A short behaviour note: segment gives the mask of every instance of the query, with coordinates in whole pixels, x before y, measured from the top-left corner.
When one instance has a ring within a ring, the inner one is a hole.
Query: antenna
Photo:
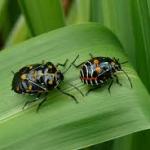
[[[74,85],[70,83],[66,83],[76,89],[84,98],[84,95],[80,89]]]
[[[89,54],[92,59],[94,58],[94,57],[90,52]]]
[[[129,62],[127,61],[123,61],[125,62],[121,62],[120,64],[124,64]]]
[[[13,71],[10,72],[14,75],[16,73]]]
[[[123,71],[127,78],[128,78],[131,88],[133,87],[132,84],[131,80],[127,73],[122,69],[120,70]]]

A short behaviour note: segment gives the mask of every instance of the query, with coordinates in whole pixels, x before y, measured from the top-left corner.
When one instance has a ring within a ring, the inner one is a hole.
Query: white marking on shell
[[[84,77],[83,69],[80,70],[81,74],[81,77]]]
[[[86,70],[86,76],[88,79],[88,69],[87,65],[84,64],[84,66]]]
[[[93,84],[93,83],[91,79],[90,82],[92,86]]]
[[[88,80],[85,80],[87,85],[88,85]]]
[[[37,80],[40,80],[41,76],[43,76],[42,70],[38,70],[37,73]]]
[[[89,61],[86,62],[89,63],[91,65],[93,64]]]
[[[84,65],[84,66],[86,70],[86,76],[84,77],[88,78],[88,70],[87,65]],[[85,81],[88,86],[88,80],[85,80]]]
[[[97,66],[93,65],[91,67],[91,77],[93,77],[93,73],[95,69],[95,67]]]
[[[94,67],[94,66],[90,61],[86,62],[90,64],[90,66],[88,66],[89,72],[87,73],[89,73],[91,77],[93,77]]]
[[[96,85],[98,85],[98,83],[96,79],[95,80]]]
[[[40,85],[36,83],[31,80],[28,81],[30,82],[34,85],[44,90],[45,91],[46,91],[48,90],[44,87],[43,87]]]
[[[104,83],[103,80],[98,80],[102,83]]]
[[[24,89],[27,89],[27,84],[24,82],[22,82],[22,85]]]

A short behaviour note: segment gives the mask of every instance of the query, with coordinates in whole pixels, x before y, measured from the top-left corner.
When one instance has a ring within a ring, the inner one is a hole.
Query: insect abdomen
[[[80,73],[81,76],[80,77],[82,82],[86,83],[84,84],[93,85],[99,85],[100,83],[98,80],[97,76],[94,70],[89,62],[87,63],[81,68]]]

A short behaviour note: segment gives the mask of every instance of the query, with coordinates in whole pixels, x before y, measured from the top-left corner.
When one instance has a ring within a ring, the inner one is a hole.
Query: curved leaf
[[[118,37],[122,43],[124,47],[126,52],[127,52],[132,63],[136,69],[143,82],[149,91],[150,91],[150,72],[149,61],[150,53],[149,49],[150,45],[150,32],[149,28],[150,24],[150,12],[149,1],[147,0],[139,1],[141,0],[128,0],[124,1],[116,0],[112,1],[106,0],[92,0],[91,6],[91,21],[98,22],[102,23],[103,24],[113,31]]]
[[[41,0],[31,0],[33,1],[27,0],[19,0],[18,2],[20,3],[21,9],[24,14],[28,26],[32,36],[34,36],[50,31],[61,27],[64,26],[65,22],[64,21],[63,11],[61,5],[61,1],[59,0],[54,0],[48,1],[50,0],[45,0],[43,4],[43,1]]]
[[[79,70],[72,67],[65,76],[65,81],[61,84],[61,88],[70,93],[76,96],[80,104],[76,104],[71,98],[64,95],[55,90],[50,91],[47,101],[43,105],[38,113],[35,112],[37,106],[36,104],[23,111],[22,106],[26,100],[33,100],[33,96],[18,95],[11,91],[11,81],[13,77],[10,71],[16,71],[23,66],[29,64],[42,62],[42,60],[51,61],[56,64],[58,62],[64,62],[66,58],[69,58],[70,62],[80,53],[80,57],[76,63],[79,63],[90,58],[88,53],[91,53],[95,56],[106,56],[119,58],[121,62],[128,60],[122,50],[122,46],[114,35],[107,29],[99,24],[92,23],[90,24],[76,25],[62,28],[42,35],[27,41],[19,45],[1,52],[0,57],[1,84],[0,89],[1,98],[0,105],[0,145],[0,149],[17,149],[21,150],[26,149],[45,149],[58,150],[61,146],[61,150],[72,149],[78,149],[119,137],[142,130],[148,129],[150,126],[149,120],[150,122],[149,96],[145,88],[136,73],[133,69],[130,64],[124,64],[123,67],[130,77],[133,84],[132,90],[126,77],[122,72],[118,72],[119,79],[123,86],[120,86],[114,83],[111,89],[111,95],[107,92],[108,85],[106,85],[100,89],[92,92],[87,96],[83,97],[75,90],[67,85],[68,82],[72,83],[82,90],[84,93],[90,88],[82,84],[79,78]]]

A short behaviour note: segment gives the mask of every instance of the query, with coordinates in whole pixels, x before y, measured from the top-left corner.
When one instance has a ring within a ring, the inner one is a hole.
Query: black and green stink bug
[[[109,93],[110,93],[110,89],[113,83],[114,79],[116,79],[117,84],[122,85],[119,81],[118,77],[116,73],[119,71],[125,72],[124,73],[127,77],[129,81],[131,87],[132,89],[132,83],[130,78],[127,73],[123,70],[121,64],[127,63],[125,62],[121,63],[120,64],[119,59],[107,57],[100,56],[96,57],[93,57],[91,53],[90,55],[91,57],[92,58],[78,65],[72,64],[77,68],[81,67],[80,68],[80,78],[83,83],[89,85],[93,87],[88,90],[90,91],[87,91],[86,95],[90,92],[94,90],[99,88],[109,82],[110,82],[110,84],[108,88]],[[78,55],[76,59],[80,56]]]
[[[28,94],[37,95],[37,98],[39,98],[41,94],[45,94],[47,95],[50,90],[56,89],[62,93],[68,96],[69,96],[74,99],[76,103],[78,102],[76,98],[72,95],[62,90],[59,85],[64,79],[64,75],[69,69],[74,62],[75,60],[71,63],[67,69],[63,72],[62,72],[56,68],[58,68],[58,66],[66,66],[66,64],[68,60],[66,60],[64,64],[60,64],[55,65],[51,62],[44,63],[38,64],[32,64],[28,66],[26,66],[20,69],[18,72],[14,73],[14,77],[12,81],[12,91],[13,89],[16,93],[23,94]],[[39,104],[37,109],[38,111],[40,107],[46,99],[46,96]],[[27,101],[24,106],[24,107],[29,103],[33,102],[33,101],[37,101],[37,99],[35,99],[32,101]],[[72,86],[82,94],[82,92],[76,87],[72,85]]]

